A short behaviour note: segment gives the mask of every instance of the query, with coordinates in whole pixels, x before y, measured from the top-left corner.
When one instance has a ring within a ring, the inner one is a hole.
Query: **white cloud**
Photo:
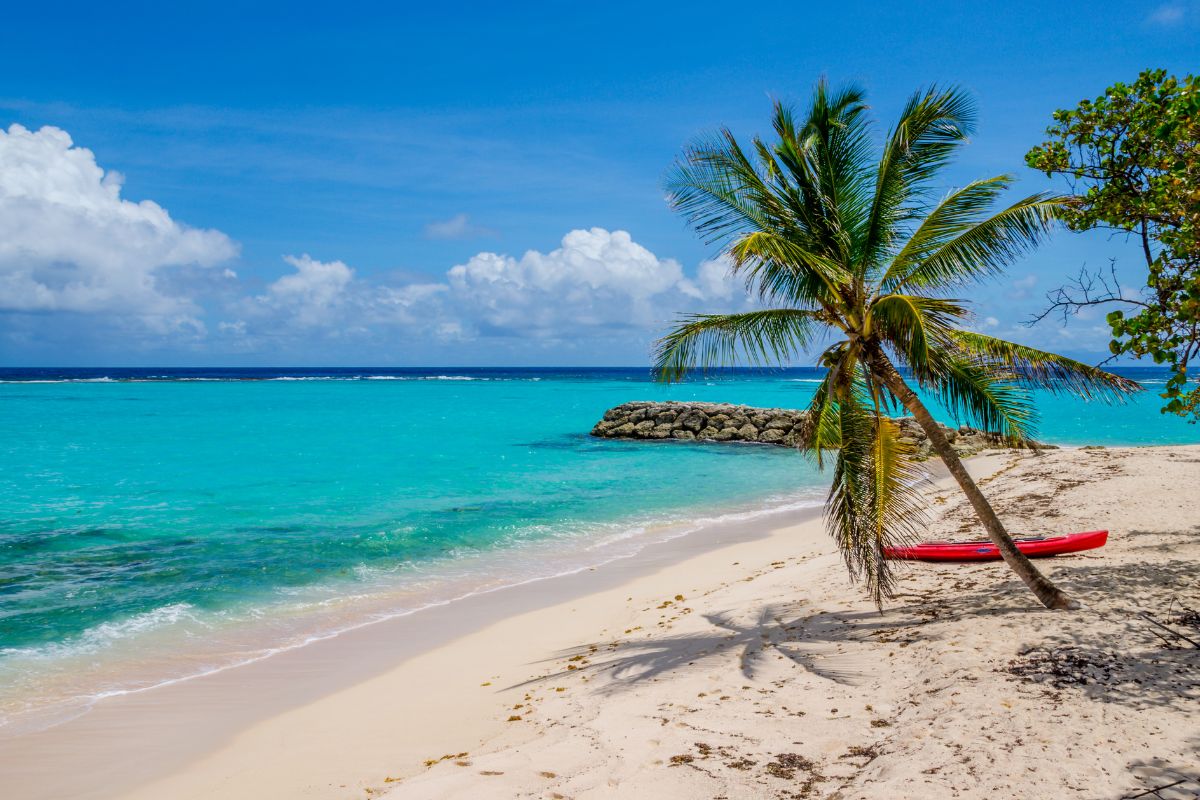
[[[241,318],[235,323],[222,322],[218,327],[221,332],[230,336],[253,339],[268,332],[275,339],[283,332],[324,334],[334,338],[370,333],[372,328],[393,328],[397,326],[414,326],[432,319],[431,312],[438,308],[436,298],[448,290],[444,284],[412,283],[393,287],[358,278],[353,269],[340,260],[322,262],[304,254],[300,256],[284,256],[283,260],[295,270],[276,279],[258,296],[237,298],[229,308]]]
[[[626,232],[596,228],[570,231],[555,249],[514,255],[484,251],[430,279],[399,281],[395,275],[365,275],[340,260],[321,261],[306,254],[284,257],[286,271],[264,286],[254,283],[256,270],[226,265],[239,252],[236,243],[219,231],[190,228],[151,200],[136,202],[121,197],[123,178],[116,170],[104,171],[91,151],[74,145],[68,133],[49,126],[34,132],[17,125],[0,131],[0,358],[39,347],[56,356],[86,347],[115,354],[185,346],[188,353],[262,353],[268,358],[288,347],[300,358],[319,351],[333,358],[354,360],[372,352],[400,361],[416,360],[439,346],[461,345],[460,358],[487,351],[577,353],[587,360],[642,357],[649,342],[680,313],[735,311],[755,307],[740,282],[729,277],[725,260],[704,261],[693,271],[640,245]],[[460,238],[494,233],[462,214],[426,226],[431,238]],[[1013,297],[1028,297],[1038,278],[1030,274],[1012,282]],[[989,316],[984,323],[990,329],[1004,326]],[[309,347],[323,341],[331,346],[322,352]]]
[[[444,281],[388,285],[359,277],[342,261],[320,262],[306,255],[284,259],[295,270],[271,283],[263,294],[237,301],[233,307],[240,321],[219,327],[227,335],[253,338],[257,333],[320,329],[330,337],[386,335],[412,337],[430,336],[439,341],[462,341],[485,336],[509,336],[572,341],[631,333],[648,338],[677,313],[690,310],[729,310],[750,304],[741,286],[728,277],[728,267],[724,261],[705,261],[691,279],[676,260],[660,258],[632,240],[630,233],[597,228],[568,232],[557,249],[547,252],[532,250],[518,257],[484,251],[447,271]]]
[[[452,301],[460,314],[481,327],[512,332],[528,331],[546,335],[561,335],[587,327],[648,327],[660,322],[689,298],[703,297],[703,291],[685,277],[681,265],[673,259],[661,259],[632,240],[628,232],[595,228],[567,233],[558,249],[546,253],[530,250],[519,258],[484,252],[447,272]],[[709,287],[719,283],[710,276],[705,279]]]
[[[702,262],[698,268],[693,295],[699,299],[731,301],[740,294],[744,294],[743,283],[733,280],[730,275],[731,264],[724,258]]]
[[[284,312],[299,326],[308,327],[331,322],[344,301],[344,291],[353,279],[354,271],[341,261],[323,262],[312,259],[307,253],[300,256],[284,256],[283,260],[295,268],[295,272],[281,277],[269,285],[266,293],[255,298],[260,304]]]
[[[426,237],[432,239],[464,239],[494,236],[497,232],[486,227],[473,224],[467,214],[461,213],[446,220],[433,222],[426,225],[424,231]]]
[[[107,340],[114,331],[127,348],[161,345],[165,333],[199,350],[207,339],[244,351],[323,340],[387,342],[399,347],[497,337],[589,347],[603,341],[646,342],[680,312],[731,310],[751,305],[741,287],[729,278],[725,261],[705,261],[690,275],[675,259],[661,258],[633,240],[628,232],[596,228],[570,231],[550,252],[531,250],[520,256],[484,251],[428,281],[389,282],[386,276],[362,276],[341,260],[320,261],[308,254],[283,256],[287,271],[254,292],[226,262],[238,255],[238,246],[221,231],[196,229],[176,221],[156,202],[123,199],[121,173],[103,170],[90,150],[75,146],[67,132],[49,126],[34,132],[17,125],[0,132],[0,319],[9,338],[41,326],[47,336],[65,329],[62,311],[75,315],[69,327],[81,336]],[[462,214],[427,227],[429,236],[449,239],[491,233]],[[37,321],[21,322],[7,312],[42,312]]]
[[[1185,13],[1185,9],[1183,5],[1175,3],[1169,3],[1158,6],[1146,19],[1152,24],[1168,26],[1176,24],[1183,20]]]
[[[194,229],[173,220],[165,209],[150,200],[134,202],[120,198],[123,178],[117,171],[103,171],[90,150],[76,147],[65,130],[46,126],[35,132],[14,124],[6,131],[0,129],[0,310],[102,312],[154,320],[154,327],[195,327],[198,309],[191,300],[163,290],[159,283],[163,272],[174,267],[212,267],[238,255],[238,246],[220,231]]]

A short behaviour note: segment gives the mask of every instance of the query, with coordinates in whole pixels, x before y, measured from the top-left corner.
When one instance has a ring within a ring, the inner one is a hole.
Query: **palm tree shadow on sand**
[[[1089,671],[1100,670],[1100,677],[1085,681],[1066,679],[1069,689],[1100,702],[1142,709],[1195,708],[1200,699],[1200,679],[1196,670],[1196,650],[1186,646],[1164,646],[1138,612],[1149,608],[1165,618],[1172,596],[1194,578],[1194,561],[1180,559],[1112,564],[1076,559],[1063,564],[1066,585],[1097,604],[1079,614],[1081,623],[1096,613],[1110,618],[1112,637],[1098,640],[1091,625],[1070,625],[1071,619],[1047,614],[1023,599],[1014,577],[994,588],[992,573],[980,568],[956,574],[945,568],[930,569],[948,573],[933,586],[918,593],[897,595],[907,601],[885,611],[814,611],[803,602],[765,605],[756,612],[721,611],[702,615],[713,628],[704,631],[582,644],[562,651],[539,663],[566,663],[567,667],[508,687],[516,688],[578,674],[606,676],[610,680],[593,686],[596,692],[614,692],[676,671],[709,669],[735,653],[741,675],[753,680],[771,656],[780,656],[812,676],[844,685],[858,685],[879,668],[877,645],[941,639],[947,632],[943,625],[970,619],[1010,617],[1043,644],[1032,654],[1056,667],[1048,672],[1032,669],[1012,678],[1053,692],[1063,690],[1064,677],[1055,662],[1061,660]],[[1160,532],[1136,532],[1149,538]],[[1011,673],[1003,663],[996,669]]]
[[[567,660],[567,668],[514,685],[513,688],[579,674],[606,674],[611,681],[596,690],[607,693],[675,671],[704,668],[735,653],[742,676],[754,680],[768,656],[778,655],[816,677],[846,685],[860,684],[868,672],[861,657],[844,651],[845,646],[863,640],[878,641],[877,635],[898,628],[925,623],[919,618],[882,617],[877,611],[800,614],[801,604],[770,604],[762,607],[750,623],[739,623],[731,612],[719,612],[702,615],[715,630],[696,633],[657,636],[645,639],[584,644],[562,651],[541,663]]]

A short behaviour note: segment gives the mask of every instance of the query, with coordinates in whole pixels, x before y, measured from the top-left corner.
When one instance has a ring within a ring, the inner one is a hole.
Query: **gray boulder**
[[[807,413],[800,410],[757,408],[727,404],[637,401],[608,409],[590,432],[595,437],[658,440],[663,439],[752,442],[782,446],[797,447],[805,441],[809,424]],[[943,425],[942,430],[957,452],[963,455],[971,455],[985,449],[1008,446],[1001,438],[964,426],[954,429]],[[924,431],[913,417],[900,417],[895,420],[905,441],[914,447],[919,458],[931,457],[932,449]]]

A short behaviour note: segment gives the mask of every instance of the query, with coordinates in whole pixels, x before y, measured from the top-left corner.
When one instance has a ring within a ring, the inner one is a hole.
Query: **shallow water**
[[[634,552],[647,538],[680,535],[704,517],[758,513],[762,508],[819,503],[826,481],[806,458],[785,448],[676,443],[633,443],[592,439],[586,433],[607,407],[635,399],[707,400],[802,408],[820,377],[812,370],[738,374],[668,387],[652,383],[646,370],[379,370],[0,370],[0,713],[8,719],[61,702],[64,714],[82,698],[129,690],[257,658],[351,626],[496,586],[562,573]],[[1041,438],[1061,444],[1154,444],[1198,441],[1197,428],[1157,413],[1158,398],[1149,393],[1126,406],[1109,407],[1040,394]],[[1161,373],[1131,371],[1152,390]]]

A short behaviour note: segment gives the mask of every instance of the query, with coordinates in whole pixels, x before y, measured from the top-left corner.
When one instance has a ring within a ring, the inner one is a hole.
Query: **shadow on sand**
[[[612,680],[597,690],[604,692],[616,691],[631,684],[654,679],[669,672],[690,668],[703,669],[706,664],[736,653],[741,674],[749,679],[754,678],[763,660],[771,654],[782,656],[813,675],[841,684],[855,685],[866,673],[851,655],[840,652],[840,644],[864,639],[909,624],[920,624],[917,620],[899,621],[873,612],[819,613],[801,614],[801,605],[772,605],[762,606],[749,624],[739,624],[731,611],[703,615],[714,629],[696,634],[667,634],[646,639],[584,644],[561,652],[548,661],[568,660],[568,668],[517,685],[522,686],[582,672],[608,675]]]
[[[942,624],[1005,616],[1024,628],[1025,638],[1043,642],[999,669],[1028,684],[1041,684],[1049,691],[1076,690],[1097,701],[1142,709],[1162,708],[1195,709],[1200,702],[1200,651],[1190,646],[1168,647],[1139,614],[1142,610],[1165,615],[1171,602],[1195,583],[1195,563],[1180,559],[1154,562],[1090,563],[1079,557],[1053,565],[1056,579],[1085,602],[1085,610],[1071,614],[1048,612],[1035,605],[1020,582],[997,568],[961,571],[941,565],[931,567],[946,574],[932,590],[897,596],[907,601],[880,613],[873,610],[805,613],[804,603],[763,606],[753,615],[728,611],[703,615],[712,627],[704,632],[582,644],[559,653],[545,663],[567,661],[567,668],[516,685],[521,686],[580,673],[606,674],[610,679],[596,690],[610,692],[678,670],[699,669],[735,652],[742,676],[753,678],[767,656],[779,655],[814,676],[849,686],[859,683],[877,667],[869,650],[853,647],[857,643],[937,641],[945,634]],[[1113,634],[1098,638],[1093,622],[1099,614]],[[1011,669],[1027,656],[1039,659],[1030,669]],[[1164,535],[1158,532],[1133,532],[1137,535]]]
[[[928,589],[896,596],[902,602],[883,611],[814,611],[803,603],[765,605],[757,610],[727,611],[702,615],[711,627],[699,632],[583,644],[561,652],[545,663],[565,663],[568,667],[517,685],[523,686],[581,673],[607,676],[608,680],[592,685],[597,693],[613,693],[676,671],[708,669],[718,661],[734,656],[744,677],[754,679],[772,655],[782,657],[812,676],[844,685],[858,685],[880,669],[879,650],[868,645],[936,643],[954,630],[947,625],[1000,617],[1006,630],[1038,644],[1022,651],[1006,664],[979,665],[1046,694],[1048,703],[1061,693],[1078,693],[1098,703],[1113,704],[1151,714],[1161,710],[1194,714],[1200,706],[1200,649],[1156,635],[1142,611],[1167,620],[1171,607],[1198,606],[1195,560],[1160,557],[1196,540],[1200,528],[1187,531],[1131,531],[1131,550],[1161,554],[1155,560],[1120,563],[1089,556],[1041,561],[1043,568],[1086,605],[1082,611],[1066,614],[1045,611],[1034,602],[1023,585],[1001,565],[916,565],[916,569],[940,578]],[[1143,788],[1123,798],[1200,798],[1200,770],[1154,758],[1131,761],[1127,767]],[[1200,631],[1189,626],[1187,634],[1200,638]]]
[[[1121,800],[1177,800],[1200,797],[1200,770],[1194,766],[1200,759],[1200,739],[1196,739],[1191,742],[1193,750],[1192,766],[1184,767],[1175,766],[1157,758],[1133,761],[1129,765],[1129,770],[1145,788],[1122,795]]]

